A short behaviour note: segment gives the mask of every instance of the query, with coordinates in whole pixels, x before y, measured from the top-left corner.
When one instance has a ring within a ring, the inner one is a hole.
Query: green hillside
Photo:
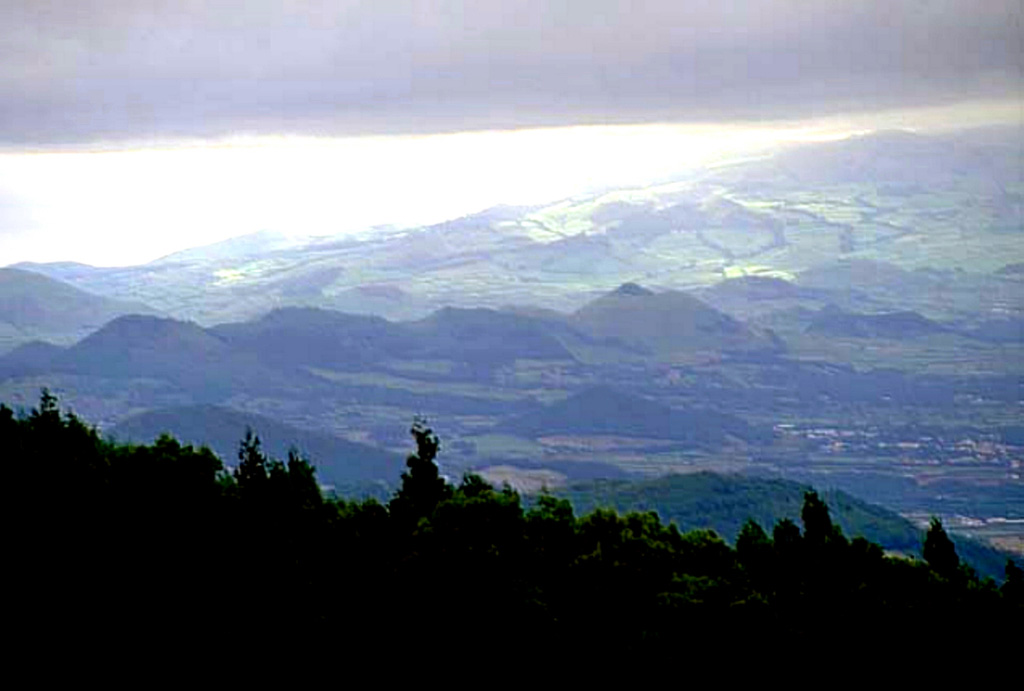
[[[806,491],[812,490],[809,486],[786,480],[700,472],[691,474],[678,474],[645,481],[604,480],[573,485],[555,494],[569,499],[578,512],[585,513],[601,508],[612,508],[618,511],[656,511],[663,521],[674,522],[683,531],[710,529],[731,539],[738,534],[746,521],[751,518],[766,528],[783,519],[798,520]],[[820,494],[846,535],[864,537],[888,550],[903,554],[920,554],[923,532],[906,519],[887,509],[863,501],[839,490],[827,490]],[[1008,555],[978,542],[964,538],[954,538],[958,549],[982,574],[1000,578]]]

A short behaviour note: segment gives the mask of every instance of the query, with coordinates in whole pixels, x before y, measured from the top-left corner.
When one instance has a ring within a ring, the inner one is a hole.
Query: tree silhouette
[[[452,488],[440,475],[439,468],[435,461],[440,444],[437,436],[423,418],[416,418],[410,431],[417,443],[417,451],[407,457],[406,463],[408,470],[402,473],[401,478],[402,484],[389,504],[389,508],[393,516],[400,521],[416,522],[421,518],[429,516],[441,501],[451,496]]]
[[[932,517],[923,548],[923,554],[924,558],[936,573],[946,578],[953,578],[959,569],[960,561],[953,543],[942,526],[941,520],[936,517]]]
[[[1007,559],[1005,567],[1005,581],[1001,589],[1003,595],[1007,601],[1017,604],[1019,606],[1024,606],[1024,570],[1020,567],[1011,559]]]
[[[805,640],[853,647],[867,640],[904,644],[907,621],[926,626],[947,625],[1011,640],[1021,619],[1024,570],[1009,561],[1003,588],[980,581],[960,561],[938,518],[933,520],[924,544],[926,563],[886,557],[879,546],[859,537],[847,542],[818,496],[808,492],[802,513],[804,532],[790,519],[779,520],[770,532],[748,520],[732,548],[710,530],[681,532],[656,514],[601,509],[577,519],[568,500],[544,494],[526,511],[512,489],[498,490],[471,473],[456,488],[445,481],[436,463],[439,439],[421,419],[410,430],[417,444],[389,510],[375,501],[322,498],[312,466],[295,452],[285,462],[267,457],[251,429],[239,447],[239,465],[230,477],[209,449],[192,449],[165,435],[149,446],[108,442],[47,396],[35,411],[19,415],[0,404],[0,445],[13,480],[5,496],[17,523],[6,547],[13,579],[10,620],[38,641],[60,629],[107,642],[121,635],[190,635],[199,628],[249,641],[294,632],[364,655],[380,652],[380,642],[400,632],[426,658],[441,652],[492,656],[494,650],[533,650],[572,656],[672,652],[741,634],[753,640]],[[822,637],[821,612],[837,623]]]
[[[243,496],[257,496],[262,494],[266,487],[268,480],[269,460],[262,450],[259,436],[255,434],[251,428],[246,428],[245,438],[241,441],[238,453],[239,465],[234,472],[234,477]]]
[[[842,540],[842,533],[838,526],[831,521],[829,509],[816,492],[809,491],[804,494],[804,501],[801,512],[801,517],[804,527],[804,538],[809,548],[820,549],[825,546]]]

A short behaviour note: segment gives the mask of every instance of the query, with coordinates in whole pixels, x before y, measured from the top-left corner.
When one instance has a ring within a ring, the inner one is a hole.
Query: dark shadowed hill
[[[332,435],[299,429],[259,415],[215,406],[192,406],[151,411],[128,418],[109,430],[110,435],[121,441],[149,443],[163,433],[169,433],[181,441],[195,445],[207,445],[230,466],[236,466],[239,443],[248,427],[259,435],[265,451],[279,459],[286,459],[289,449],[293,448],[309,459],[316,468],[319,480],[324,484],[341,485],[382,480],[397,484],[404,460],[397,454],[368,445],[352,442]]]
[[[230,357],[230,348],[225,342],[194,323],[148,316],[130,315],[113,320],[66,351],[65,358],[79,370],[107,374],[144,373],[153,369],[162,370],[177,367],[194,367],[227,361]]]
[[[850,303],[863,305],[866,301],[862,294],[849,291],[840,292],[805,286],[778,277],[751,275],[723,280],[696,292],[697,296],[715,309],[744,320],[758,320],[759,324],[785,325],[799,320],[803,313],[811,313],[830,303],[836,303],[846,307]]]
[[[42,341],[33,341],[20,346],[9,352],[0,356],[0,378],[11,376],[22,376],[49,371],[67,349]]]
[[[11,347],[36,339],[66,344],[72,342],[117,316],[130,313],[153,313],[154,311],[142,304],[110,299],[89,293],[57,280],[29,271],[12,268],[0,268],[0,325],[7,327],[1,331],[8,334],[6,344],[0,341],[0,351],[6,345]]]
[[[993,319],[983,321],[970,330],[969,335],[977,339],[997,343],[1024,343],[1024,318],[1015,318]]]
[[[194,323],[148,316],[130,315],[116,319],[53,358],[49,370],[105,378],[162,380],[188,392],[198,401],[211,402],[233,395],[286,390],[290,387],[310,386],[311,382],[298,380],[294,374],[265,367],[254,356],[234,348],[222,338]]]
[[[819,312],[812,320],[807,328],[807,332],[829,336],[863,338],[881,338],[897,340],[919,338],[950,331],[943,325],[928,319],[913,311],[906,311],[878,314],[861,314],[845,312],[833,306],[829,306]]]
[[[1024,262],[1016,262],[1014,263],[1006,264],[995,272],[997,275],[1016,278],[1024,277]]]
[[[886,262],[861,259],[845,259],[809,268],[799,274],[799,283],[806,286],[843,291],[855,290],[859,288],[877,287],[881,286],[895,289],[912,290],[930,289],[934,287],[934,277],[927,273],[910,271]]]
[[[348,369],[389,360],[416,359],[443,360],[487,367],[499,366],[520,359],[542,359],[569,360],[573,357],[557,337],[570,328],[563,323],[551,322],[525,315],[486,309],[444,308],[421,320],[413,322],[391,322],[381,318],[308,308],[287,308],[273,311],[259,320],[215,327],[210,331],[236,348],[253,353],[266,362]]]
[[[572,356],[555,335],[568,330],[565,325],[526,315],[486,309],[467,309],[445,308],[422,320],[408,324],[405,328],[411,343],[417,344],[420,351],[428,359],[448,359],[484,365],[496,366],[520,359],[570,360]]]
[[[327,367],[342,369],[358,367],[392,357],[399,357],[413,346],[406,341],[401,327],[380,317],[357,315],[312,308],[283,308],[271,312],[261,318],[246,322],[220,325],[212,328],[211,332],[236,349],[255,354],[266,363]]]
[[[601,435],[674,440],[696,444],[721,443],[729,437],[751,439],[757,434],[746,422],[737,417],[708,410],[679,410],[636,396],[605,387],[598,387],[578,394],[544,409],[519,416],[508,423],[508,429],[527,436],[562,435]]]
[[[675,291],[655,293],[635,284],[628,283],[582,307],[571,316],[572,323],[594,337],[618,340],[629,345],[642,348],[653,354],[666,354],[701,351],[775,351],[781,349],[781,343],[770,334],[757,331],[736,319],[715,309],[693,296]]]
[[[804,287],[790,281],[775,277],[749,275],[724,280],[707,288],[704,292],[706,300],[712,297],[721,298],[741,299],[753,301],[768,300],[766,301],[789,299],[820,299],[828,295],[822,291]]]
[[[218,368],[219,373],[227,373],[232,367],[231,348],[220,339],[193,323],[151,316],[128,315],[116,318],[70,347],[63,348],[43,342],[33,342],[20,347],[0,358],[0,371],[12,375],[39,372],[60,372],[118,378],[143,377],[161,378],[175,374],[195,379],[210,375],[217,378],[209,368]]]

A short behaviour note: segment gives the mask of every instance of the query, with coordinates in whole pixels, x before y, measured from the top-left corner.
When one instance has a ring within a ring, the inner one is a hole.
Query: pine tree
[[[262,452],[259,436],[255,434],[251,428],[247,428],[238,452],[239,465],[233,473],[243,496],[260,497],[264,494],[268,483],[268,470],[269,458]]]
[[[408,470],[401,475],[402,485],[388,506],[396,520],[415,522],[424,517],[429,517],[440,502],[451,496],[452,488],[441,475],[435,460],[439,447],[438,437],[422,418],[416,418],[410,431],[417,443],[417,452],[408,456],[406,463]]]
[[[953,578],[959,570],[960,562],[953,543],[944,529],[940,520],[936,517],[932,517],[923,548],[923,554],[924,558],[936,573],[946,578]]]

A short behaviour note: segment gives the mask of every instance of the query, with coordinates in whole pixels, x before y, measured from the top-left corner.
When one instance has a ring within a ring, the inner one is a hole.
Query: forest
[[[941,522],[934,518],[924,540],[923,559],[889,554],[867,538],[845,536],[816,492],[805,494],[800,524],[787,519],[767,527],[749,519],[731,543],[709,529],[683,532],[654,512],[623,513],[600,507],[578,517],[568,500],[545,494],[527,503],[511,487],[495,488],[473,473],[453,484],[436,463],[441,441],[423,419],[412,424],[416,450],[408,456],[400,486],[387,502],[325,497],[309,460],[291,452],[284,461],[268,456],[251,430],[239,444],[237,463],[229,469],[210,449],[184,445],[166,435],[149,445],[123,444],[103,437],[45,391],[37,408],[19,413],[0,405],[0,446],[8,475],[4,493],[13,513],[8,608],[28,639],[188,636],[197,632],[227,640],[270,641],[284,637],[342,646],[349,652],[384,653],[403,645],[421,653],[519,653],[656,654],[660,651],[819,644],[849,647],[869,638],[878,643],[904,644],[912,631],[955,630],[1010,640],[1024,610],[1024,570],[1008,560],[1003,583],[981,577],[959,557]]]

